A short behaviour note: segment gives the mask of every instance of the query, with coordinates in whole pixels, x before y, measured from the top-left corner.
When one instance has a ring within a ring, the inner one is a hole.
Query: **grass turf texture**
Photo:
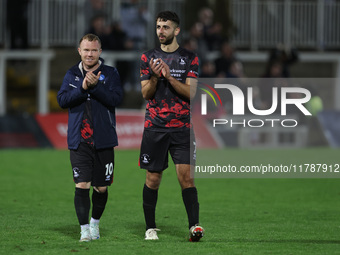
[[[200,220],[206,231],[206,235],[199,244],[187,242],[188,229],[186,215],[173,165],[164,172],[163,181],[160,189],[156,215],[158,226],[161,230],[158,241],[144,241],[145,228],[142,207],[142,189],[146,173],[137,167],[138,151],[116,151],[115,181],[109,190],[109,200],[101,222],[101,239],[87,243],[79,243],[80,232],[73,205],[74,186],[68,151],[48,150],[1,150],[0,221],[0,254],[72,254],[77,251],[81,254],[224,254],[338,254],[340,249],[340,224],[338,215],[340,210],[340,179],[196,179],[200,204]],[[305,150],[225,150],[225,155],[235,163],[250,164],[264,155],[279,163],[283,159],[294,159],[298,157],[301,162],[309,163],[311,159],[320,158],[324,163],[335,162],[339,157],[339,151],[330,149],[309,149]]]

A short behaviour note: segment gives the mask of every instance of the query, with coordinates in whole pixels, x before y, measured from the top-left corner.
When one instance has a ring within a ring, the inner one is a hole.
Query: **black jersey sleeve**
[[[140,79],[141,81],[145,80],[149,80],[151,77],[151,71],[149,65],[149,61],[150,61],[145,53],[143,53],[141,57],[140,64]]]
[[[189,68],[187,75],[187,78],[198,78],[199,59],[198,58],[196,54],[193,54],[193,56],[190,63]]]

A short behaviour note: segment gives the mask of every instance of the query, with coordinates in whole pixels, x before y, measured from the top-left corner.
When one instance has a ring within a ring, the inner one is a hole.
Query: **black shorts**
[[[114,161],[114,149],[110,148],[97,150],[90,145],[81,142],[77,150],[70,150],[70,159],[72,167],[73,173],[73,178],[75,183],[86,182],[91,182],[91,186],[109,186],[113,183]]]
[[[190,130],[177,132],[164,132],[152,131],[145,129],[143,135],[141,146],[140,154],[139,163],[140,168],[149,170],[150,171],[161,171],[165,170],[168,166],[168,152],[170,152],[172,159],[175,164],[188,164],[195,165],[196,155],[195,136]]]

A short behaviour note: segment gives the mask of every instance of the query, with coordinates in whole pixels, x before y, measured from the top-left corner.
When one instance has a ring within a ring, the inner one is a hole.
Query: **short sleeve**
[[[142,54],[140,62],[140,79],[141,81],[145,80],[149,80],[151,76],[150,70],[149,63],[147,56],[144,54]]]
[[[193,55],[193,57],[190,64],[187,77],[190,78],[198,78],[199,61],[198,57],[196,56],[198,55]]]

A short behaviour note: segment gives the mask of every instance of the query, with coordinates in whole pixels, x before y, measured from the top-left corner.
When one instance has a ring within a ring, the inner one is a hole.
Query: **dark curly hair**
[[[180,22],[178,15],[174,12],[170,11],[163,11],[159,13],[158,14],[156,18],[156,22],[159,18],[161,21],[165,21],[169,20],[173,22],[178,26],[179,26]]]

